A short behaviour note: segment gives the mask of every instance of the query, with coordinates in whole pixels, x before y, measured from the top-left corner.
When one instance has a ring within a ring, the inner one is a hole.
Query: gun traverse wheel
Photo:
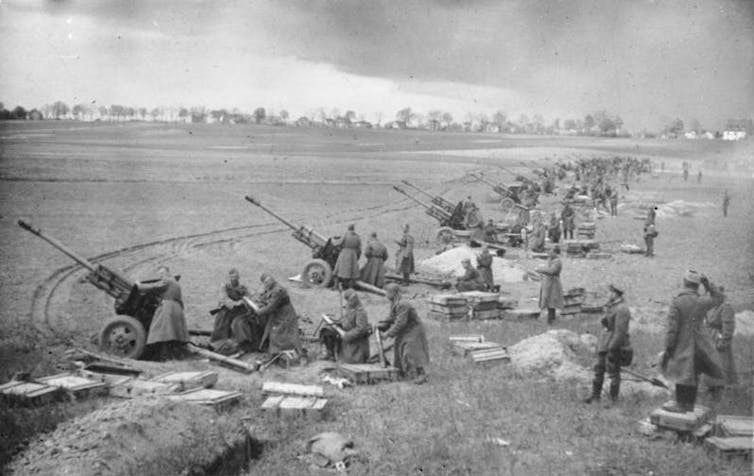
[[[100,333],[99,340],[100,348],[103,352],[125,358],[138,359],[142,354],[144,350],[146,342],[146,333],[140,322],[133,318],[128,316],[118,316],[108,321],[103,327]]]
[[[321,259],[313,259],[304,266],[302,273],[302,278],[305,283],[315,287],[327,287],[331,282],[333,273],[330,265],[325,261]]]

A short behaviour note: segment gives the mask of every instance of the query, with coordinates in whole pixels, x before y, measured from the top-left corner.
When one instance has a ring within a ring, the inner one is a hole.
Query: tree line
[[[327,110],[321,106],[294,120],[285,109],[276,112],[260,106],[250,113],[236,109],[210,109],[201,106],[187,107],[164,106],[151,108],[116,105],[105,106],[92,103],[79,103],[70,107],[62,100],[29,110],[20,105],[8,111],[0,101],[0,120],[59,120],[64,119],[86,121],[140,121],[197,123],[214,122],[229,124],[252,124],[341,127],[378,127],[394,129],[423,129],[437,131],[493,132],[498,133],[551,135],[584,135],[614,137],[628,136],[622,118],[605,110],[599,110],[579,118],[558,118],[548,121],[540,114],[527,115],[522,113],[517,118],[509,117],[502,109],[492,113],[468,113],[461,119],[457,119],[449,112],[436,109],[423,114],[408,107],[397,110],[393,120],[383,121],[383,113],[376,114],[376,123],[369,122],[352,110],[341,111],[337,108]],[[656,133],[643,131],[641,135],[653,137],[659,134],[665,137],[676,137],[691,130],[699,134],[706,132],[697,119],[689,119],[688,126],[679,118],[664,121],[666,125]],[[752,133],[751,119],[731,119],[726,122],[726,129],[732,127]]]

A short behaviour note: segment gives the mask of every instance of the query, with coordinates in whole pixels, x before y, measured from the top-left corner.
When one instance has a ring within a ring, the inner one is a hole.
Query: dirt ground
[[[502,218],[488,186],[471,179],[468,172],[480,172],[505,183],[513,178],[499,166],[524,174],[528,165],[593,156],[624,155],[649,158],[666,168],[622,190],[618,218],[597,216],[597,238],[613,258],[606,260],[564,259],[564,288],[581,287],[603,296],[611,281],[626,286],[628,303],[661,330],[664,311],[679,288],[683,271],[693,267],[723,285],[737,312],[754,309],[754,184],[750,171],[725,169],[729,159],[754,156],[751,145],[708,141],[648,141],[521,137],[475,134],[438,134],[410,131],[367,131],[204,125],[41,123],[0,123],[0,292],[0,382],[23,370],[42,376],[66,367],[62,351],[73,346],[91,347],[90,338],[112,313],[112,300],[82,279],[84,272],[66,257],[15,224],[25,218],[88,258],[122,271],[134,279],[150,278],[158,264],[167,264],[180,278],[190,328],[211,329],[209,309],[214,308],[227,268],[238,267],[243,281],[257,290],[262,271],[283,279],[298,274],[311,253],[283,225],[242,198],[249,194],[297,224],[307,224],[325,235],[340,235],[351,222],[363,237],[375,229],[389,247],[391,264],[402,224],[411,222],[419,261],[435,255],[437,222],[391,187],[404,179],[454,201],[472,194],[486,217]],[[552,435],[532,433],[536,410],[526,398],[538,392],[555,395],[552,404],[578,405],[575,388],[527,380],[502,367],[467,370],[466,364],[448,356],[447,337],[455,333],[482,332],[508,346],[546,330],[542,323],[446,323],[427,321],[433,365],[429,384],[421,388],[398,384],[348,391],[331,390],[338,417],[316,427],[351,433],[373,458],[361,470],[375,474],[405,474],[400,464],[420,466],[425,461],[444,461],[445,465],[423,468],[440,474],[456,469],[520,468],[526,475],[561,467],[567,475],[608,467],[627,469],[639,461],[656,474],[682,474],[671,463],[646,463],[647,455],[667,451],[624,434],[632,451],[606,461],[600,451],[612,446],[596,429],[606,422],[595,422],[589,431],[569,417],[554,417],[548,427],[570,441],[584,441],[567,450],[548,446]],[[44,422],[22,426],[12,415],[3,414],[3,464],[38,432],[54,430],[56,424],[91,411],[91,403],[45,415]],[[245,391],[251,400],[236,413],[256,415],[260,381],[274,378],[305,383],[319,382],[319,365],[288,372],[281,370],[247,377],[223,370],[218,387]],[[295,307],[307,320],[301,327],[311,334],[321,312],[338,312],[338,293],[287,284]],[[304,426],[267,429],[275,443],[257,464],[270,473],[281,458],[300,470],[301,462],[291,456],[312,431]],[[640,220],[649,205],[674,203],[658,215],[655,259],[618,253],[621,243],[642,244]],[[661,346],[661,335],[645,329],[632,333],[639,353],[638,369],[647,370]],[[499,456],[473,442],[485,432],[500,432],[509,423],[520,432],[506,436],[516,449]],[[631,425],[659,401],[637,398],[624,412],[606,416],[614,424]],[[751,339],[736,338],[737,364],[744,381],[751,383],[754,352]],[[516,282],[502,287],[525,307],[536,306],[537,282]],[[496,429],[490,425],[502,403],[484,394],[503,384],[511,406],[501,414],[513,418]],[[362,294],[370,319],[376,321],[388,310],[383,297]],[[599,332],[596,318],[560,320],[559,325],[580,332]],[[204,361],[144,365],[154,373],[183,368],[208,368]],[[408,292],[424,317],[427,296],[438,291],[425,286],[412,286]],[[751,414],[751,388],[728,403],[730,411]],[[416,413],[407,402],[421,406],[410,431],[384,427]],[[721,196],[726,188],[733,197],[728,218],[721,216]],[[682,182],[679,163],[684,159],[693,162],[691,180]],[[534,267],[535,263],[518,250],[510,250],[516,265]],[[712,467],[716,464],[699,449],[693,463]],[[437,417],[451,418],[450,427],[431,428]],[[475,410],[473,417],[449,409],[457,405]],[[460,436],[468,442],[453,448],[441,446]],[[556,197],[543,199],[544,210],[554,209]],[[563,451],[584,451],[579,463]],[[692,451],[684,449],[677,460],[687,460]],[[696,171],[703,166],[704,178],[697,184]],[[517,408],[531,419],[510,415]],[[382,412],[383,424],[368,416]],[[416,437],[410,444],[391,440]]]

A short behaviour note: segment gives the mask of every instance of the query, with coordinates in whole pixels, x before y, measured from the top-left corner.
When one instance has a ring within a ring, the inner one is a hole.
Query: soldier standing
[[[561,213],[561,218],[563,229],[563,239],[573,239],[573,233],[575,226],[575,212],[568,202],[565,202],[563,209]]]
[[[706,318],[706,326],[711,331],[716,350],[720,356],[724,378],[720,379],[705,376],[705,383],[708,389],[711,404],[715,405],[720,402],[725,387],[735,386],[738,382],[733,355],[732,342],[735,331],[735,314],[731,305],[725,301],[724,288],[720,285],[719,290],[722,303],[708,312]]]
[[[178,356],[182,346],[189,338],[183,308],[181,289],[177,281],[170,274],[168,266],[159,266],[158,271],[159,279],[152,283],[136,283],[137,288],[142,291],[158,294],[161,299],[151,322],[146,343],[154,348],[158,357],[164,360]]]
[[[708,311],[722,303],[722,297],[719,291],[702,275],[695,271],[687,271],[683,279],[683,289],[672,301],[667,318],[667,328],[665,342],[665,349],[662,354],[660,365],[667,378],[675,382],[675,400],[672,404],[663,406],[666,411],[675,412],[692,412],[697,398],[698,378],[701,373],[716,378],[724,377],[719,355],[715,349],[710,337],[702,328],[705,316]],[[698,292],[701,283],[710,295],[702,298]]]
[[[376,232],[372,232],[366,246],[364,253],[367,261],[361,272],[361,280],[380,288],[384,287],[385,271],[384,263],[388,257],[388,251],[384,244],[379,241]]]
[[[730,202],[730,197],[727,191],[727,189],[724,193],[722,205],[723,207],[723,211],[724,217],[727,217],[728,209]]]
[[[617,400],[620,389],[620,368],[622,364],[622,354],[624,350],[629,348],[629,330],[630,312],[624,301],[624,290],[612,284],[609,286],[610,292],[610,299],[606,306],[606,313],[601,322],[603,330],[598,342],[597,351],[597,363],[594,368],[595,373],[593,383],[591,396],[584,401],[588,403],[600,400],[606,371],[610,379],[609,395],[612,402]]]
[[[396,270],[402,274],[403,278],[401,285],[408,286],[410,275],[415,272],[413,249],[414,245],[414,238],[409,233],[410,228],[409,224],[405,224],[403,228],[403,235],[400,240],[395,240],[399,247],[396,257]]]
[[[355,233],[355,226],[351,224],[342,239],[342,247],[335,264],[334,275],[339,283],[343,283],[345,288],[351,288],[355,280],[360,279],[360,272],[358,263],[361,253],[361,241],[359,235]]]
[[[560,276],[562,269],[562,263],[560,259],[560,249],[557,245],[552,248],[549,254],[547,265],[542,267],[538,267],[535,271],[543,275],[540,288],[539,305],[540,309],[547,309],[548,313],[547,321],[550,325],[554,323],[556,315],[556,309],[562,309],[564,305],[563,291]]]

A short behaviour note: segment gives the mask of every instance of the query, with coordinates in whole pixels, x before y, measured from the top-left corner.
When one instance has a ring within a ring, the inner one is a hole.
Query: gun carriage
[[[159,304],[159,297],[152,293],[139,291],[135,282],[119,272],[100,264],[93,263],[72,250],[56,239],[48,235],[23,220],[18,220],[19,226],[46,241],[89,271],[85,278],[94,286],[114,298],[114,309],[116,315],[105,322],[99,333],[99,344],[102,351],[121,357],[137,359],[143,355],[146,345],[147,334],[154,314]]]

